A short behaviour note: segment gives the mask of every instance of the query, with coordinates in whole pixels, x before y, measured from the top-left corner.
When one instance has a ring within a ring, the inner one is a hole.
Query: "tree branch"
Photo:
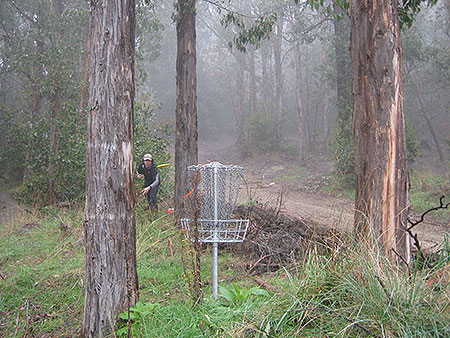
[[[411,226],[407,227],[406,231],[408,232],[414,228],[417,225],[423,222],[424,220],[425,214],[426,216],[429,212],[434,211],[441,209],[446,209],[449,207],[450,203],[450,202],[445,204],[444,203],[445,194],[440,197],[440,205],[436,207],[429,209],[422,214],[419,220],[415,221],[411,221],[408,216],[407,220],[410,225],[411,223]]]

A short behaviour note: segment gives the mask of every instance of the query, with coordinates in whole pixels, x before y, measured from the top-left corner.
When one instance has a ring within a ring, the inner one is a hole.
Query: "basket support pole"
[[[218,244],[219,243],[215,242],[213,244],[213,293],[214,299],[218,300]]]
[[[218,217],[218,212],[217,189],[217,169],[215,166],[214,171],[213,181],[214,187],[214,231],[213,254],[213,293],[214,299],[218,300],[218,244],[217,231],[218,221],[217,223]]]

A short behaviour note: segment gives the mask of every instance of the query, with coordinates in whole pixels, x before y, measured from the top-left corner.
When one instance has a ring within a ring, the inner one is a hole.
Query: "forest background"
[[[230,23],[226,29],[223,24],[223,14],[207,2],[200,2],[198,8],[198,89],[199,139],[215,138],[220,135],[236,140],[243,155],[272,151],[287,152],[298,157],[297,164],[305,164],[305,156],[326,149],[335,157],[335,176],[349,187],[353,184],[353,150],[351,112],[352,108],[350,62],[348,43],[350,30],[347,16],[342,14],[339,20],[324,8],[316,9],[288,1],[262,2],[256,1],[230,8],[244,15],[243,24],[267,13],[278,13],[277,27],[270,39],[249,47],[245,53],[229,46],[238,29]],[[1,78],[0,96],[1,130],[0,167],[4,181],[22,182],[18,196],[27,203],[39,206],[65,201],[78,201],[83,198],[84,186],[76,183],[85,180],[85,141],[86,119],[88,9],[86,2],[4,1],[2,5],[1,24],[2,29],[0,74]],[[431,8],[424,7],[411,27],[404,27],[403,37],[404,63],[403,84],[409,158],[411,164],[420,150],[424,154],[434,154],[445,167],[449,149],[449,43],[448,2],[443,2]],[[145,152],[154,153],[158,163],[166,162],[168,145],[173,143],[174,115],[176,98],[175,79],[176,36],[170,19],[173,9],[171,1],[144,2],[137,3],[136,73],[135,156],[137,163]]]
[[[273,154],[287,154],[295,165],[304,166],[320,153],[330,153],[334,159],[334,178],[338,186],[353,187],[353,153],[350,81],[350,59],[348,54],[349,26],[345,13],[339,20],[324,8],[316,8],[281,1],[270,3],[251,3],[234,9],[245,14],[244,20],[252,21],[261,14],[277,13],[277,27],[270,39],[247,49],[246,53],[230,47],[236,27],[221,24],[222,13],[208,2],[198,4],[198,81],[199,133],[202,141],[215,140],[220,135],[229,140],[237,140],[235,149],[244,157]],[[3,183],[13,190],[19,200],[37,210],[53,210],[51,206],[75,205],[83,200],[85,171],[86,94],[88,35],[87,27],[88,9],[85,2],[45,1],[4,1],[1,5],[1,142],[0,156]],[[432,8],[423,8],[414,24],[403,32],[404,66],[403,79],[409,155],[411,166],[420,151],[438,168],[448,168],[449,138],[448,84],[449,78],[449,7],[445,1]],[[158,163],[168,162],[173,136],[173,114],[175,102],[175,37],[170,17],[173,10],[171,2],[137,2],[138,25],[136,42],[137,96],[135,107],[135,156],[138,163],[143,153],[153,152]],[[170,197],[171,185],[166,183],[160,197]],[[448,182],[439,180],[440,192],[448,191]]]

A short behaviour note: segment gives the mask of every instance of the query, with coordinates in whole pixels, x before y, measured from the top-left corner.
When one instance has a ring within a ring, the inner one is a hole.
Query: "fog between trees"
[[[270,38],[255,46],[247,45],[245,53],[229,46],[239,29],[232,24],[225,28],[220,21],[227,12],[204,0],[197,3],[197,55],[199,136],[203,139],[215,138],[223,134],[237,139],[243,153],[283,149],[298,154],[300,164],[304,154],[326,149],[333,153],[342,177],[352,172],[351,78],[349,49],[350,31],[348,16],[343,12],[339,21],[323,8],[313,9],[304,3],[255,1],[223,3],[225,7],[243,15],[242,19],[248,28],[260,14],[277,13],[278,21]],[[71,184],[84,177],[84,126],[87,106],[86,57],[89,7],[84,1],[62,1],[31,0],[27,1],[3,1],[0,5],[0,56],[1,170],[5,174],[21,180],[32,174],[33,187],[27,190],[25,196],[38,189],[47,190],[47,201],[76,197],[74,190],[50,192],[63,182]],[[416,148],[435,157],[448,157],[450,132],[449,91],[450,79],[449,52],[449,3],[443,0],[431,8],[423,7],[412,26],[402,31],[403,53],[403,92],[409,149],[413,154]],[[174,9],[171,1],[137,1],[136,65],[136,104],[154,112],[152,118],[142,117],[153,131],[165,121],[173,127],[176,97],[175,78],[176,39],[175,26],[171,18]],[[75,175],[64,175],[60,165],[79,168]],[[58,177],[54,182],[42,182],[48,171]],[[158,132],[164,143],[174,138]],[[146,150],[136,147],[137,158]]]

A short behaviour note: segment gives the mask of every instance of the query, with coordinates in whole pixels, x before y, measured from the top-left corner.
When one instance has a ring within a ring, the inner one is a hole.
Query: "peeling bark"
[[[81,333],[82,337],[101,337],[110,336],[119,313],[126,311],[135,304],[138,298],[138,283],[136,263],[136,239],[134,205],[136,197],[133,176],[133,106],[135,92],[134,81],[135,25],[135,0],[106,0],[102,2],[91,1],[91,40],[88,125],[87,142],[86,196],[85,213],[85,268],[86,288],[83,321]]]
[[[410,239],[405,231],[409,206],[409,186],[406,159],[406,148],[402,98],[401,71],[402,55],[397,7],[397,0],[384,0],[375,2],[351,0],[351,20],[352,30],[351,51],[353,82],[352,86],[354,107],[353,112],[355,143],[355,173],[356,177],[355,232],[362,237],[370,240],[372,234],[375,239],[393,261],[398,262],[398,254],[406,260],[410,259],[406,241]]]

